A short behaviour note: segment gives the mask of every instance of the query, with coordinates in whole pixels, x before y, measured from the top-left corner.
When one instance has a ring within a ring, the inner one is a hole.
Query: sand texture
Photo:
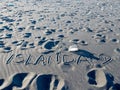
[[[120,90],[120,0],[0,0],[0,90]]]

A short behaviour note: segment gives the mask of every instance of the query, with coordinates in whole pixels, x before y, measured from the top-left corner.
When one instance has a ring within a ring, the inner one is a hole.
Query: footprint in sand
[[[94,31],[90,28],[88,27],[85,28],[84,27],[82,31],[88,32],[89,33]]]
[[[18,27],[17,31],[18,29],[18,32],[21,32],[25,30],[25,27]]]
[[[115,84],[108,89],[110,90],[120,90],[120,84],[117,83]]]
[[[0,24],[3,24],[2,20],[1,22],[0,20]]]
[[[1,29],[3,29],[7,31],[13,31],[12,27],[11,29],[10,26],[6,25],[5,25],[1,27],[3,28]]]
[[[2,34],[0,37],[2,39],[7,39],[12,38],[12,34],[6,33],[8,34]]]
[[[31,48],[35,48],[35,46],[33,42],[31,43],[29,43],[29,47]]]
[[[30,20],[31,24],[36,24],[36,20]]]
[[[65,37],[63,34],[61,34],[57,36],[59,40],[60,39],[61,39]]]
[[[40,45],[44,43],[43,48],[45,50],[40,53],[45,54],[53,53],[55,49],[59,42],[60,41],[54,40],[50,39],[52,40],[44,41],[40,41],[39,43]],[[41,49],[42,49],[42,48],[41,47]]]
[[[115,43],[119,43],[120,42],[119,39],[114,38],[110,40],[112,41],[110,42]]]
[[[4,41],[0,41],[0,48],[3,48],[5,44]]]
[[[106,36],[103,34],[98,33],[93,36],[91,37],[95,39],[97,43],[102,44],[106,42]]]
[[[33,34],[31,33],[25,33],[24,36],[24,38],[28,38]]]
[[[29,42],[27,41],[25,41],[22,43],[21,50],[23,50],[27,49],[27,46]]]
[[[32,24],[29,28],[29,29],[34,30],[35,30],[35,26],[33,25]]]
[[[39,44],[40,46],[47,41],[46,37],[44,37],[38,42],[38,46]]]
[[[106,39],[102,38],[98,39],[96,39],[97,43],[101,44],[106,43]]]
[[[29,86],[31,82],[36,76],[36,74],[31,72],[29,73],[16,73],[11,76],[7,79],[3,80],[0,80],[1,82],[0,90],[23,90],[29,87]]]
[[[115,51],[115,52],[120,54],[120,48],[117,48],[113,50]]]
[[[79,39],[74,39],[73,38],[72,43],[76,44],[79,43]]]
[[[88,42],[84,40],[81,40],[80,43],[80,45],[85,46],[89,45],[88,44]]]
[[[12,38],[12,34],[6,34],[5,38]]]
[[[4,83],[4,79],[0,79],[0,86]]]
[[[16,46],[17,46],[21,45],[24,41],[25,40],[22,40],[18,41],[13,41],[12,44]]]
[[[59,41],[51,40],[49,41],[48,41],[44,44],[44,48],[49,50],[54,48],[57,44],[58,46]]]
[[[67,90],[66,87],[64,79],[63,79],[60,77],[55,75],[49,74],[45,74],[41,75],[38,75],[36,79],[34,79],[31,85],[31,90],[33,86],[36,86],[36,90]]]
[[[29,73],[17,73],[13,74],[7,79],[0,79],[0,90],[68,90],[68,88],[66,84],[64,79],[63,79],[59,76],[51,74],[41,74],[37,75],[36,73],[31,72]]]
[[[88,71],[87,75],[88,79],[88,83],[93,86],[101,88],[99,87],[103,87],[106,86],[107,82],[107,79],[104,71],[103,68],[92,68],[92,69]]]
[[[48,30],[44,33],[47,35],[51,35],[52,33],[52,31]]]
[[[0,32],[3,32],[5,30],[2,28],[0,28]]]
[[[9,46],[5,47],[3,49],[4,54],[5,53],[7,53],[12,51],[12,48]]]

